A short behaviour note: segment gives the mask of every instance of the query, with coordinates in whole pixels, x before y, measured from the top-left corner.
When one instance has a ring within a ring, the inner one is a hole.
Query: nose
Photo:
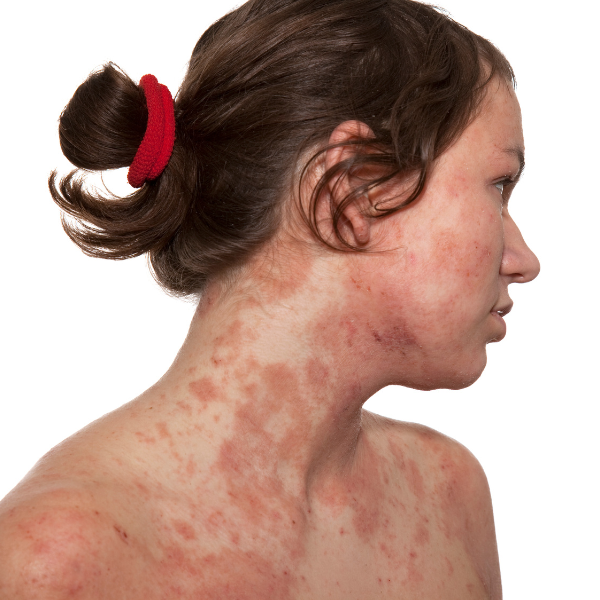
[[[500,273],[511,278],[510,283],[526,283],[533,280],[539,275],[540,269],[540,263],[537,257],[529,248],[525,242],[517,225],[507,212],[504,213],[504,249]]]

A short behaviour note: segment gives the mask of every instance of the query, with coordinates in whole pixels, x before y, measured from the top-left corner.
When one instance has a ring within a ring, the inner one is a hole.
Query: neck
[[[298,497],[306,495],[323,476],[342,474],[353,465],[361,437],[363,403],[380,387],[365,376],[368,355],[361,349],[360,336],[345,309],[345,283],[339,274],[332,280],[327,269],[319,269],[319,258],[305,259],[302,264],[288,265],[286,278],[281,271],[274,276],[271,265],[254,266],[230,289],[214,284],[204,295],[192,323],[188,337],[172,368],[160,384],[180,390],[174,397],[181,398],[181,391],[202,409],[193,416],[210,430],[210,438],[218,445],[221,459],[238,465],[239,469],[256,468],[277,478],[286,489]]]

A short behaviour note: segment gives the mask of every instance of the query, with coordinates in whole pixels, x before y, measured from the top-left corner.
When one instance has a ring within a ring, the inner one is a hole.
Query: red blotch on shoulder
[[[173,521],[173,526],[176,532],[184,539],[188,541],[196,539],[196,534],[194,528],[188,523],[184,521],[180,520]]]
[[[96,509],[77,506],[85,504],[85,498],[72,497],[63,505],[53,505],[58,499],[58,494],[36,498],[35,503],[20,507],[11,514],[9,519],[1,524],[0,548],[2,579],[0,586],[11,598],[56,597],[65,598],[78,597],[83,592],[99,584],[110,561],[109,554],[113,555],[116,547],[110,544],[112,531],[110,524]]]
[[[206,408],[211,403],[220,399],[219,389],[211,377],[206,376],[194,381],[189,384],[189,389],[191,393],[198,402],[202,410]]]
[[[156,429],[157,427],[159,437],[162,439],[171,439],[172,437],[168,429],[166,422],[161,421],[156,424]]]
[[[152,436],[150,436],[140,431],[136,431],[135,435],[138,441],[149,445],[152,445],[156,443],[156,439]]]

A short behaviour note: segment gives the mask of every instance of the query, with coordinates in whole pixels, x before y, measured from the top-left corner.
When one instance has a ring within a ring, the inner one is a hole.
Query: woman
[[[158,282],[172,294],[198,296],[198,308],[187,339],[169,371],[142,396],[84,429],[51,451],[0,504],[0,598],[217,598],[221,599],[380,598],[501,598],[501,589],[490,496],[482,468],[465,448],[431,429],[381,418],[361,409],[374,392],[392,383],[422,389],[468,387],[486,366],[486,344],[505,336],[503,317],[511,308],[507,285],[534,279],[540,267],[505,208],[524,165],[524,144],[511,67],[496,48],[428,6],[405,0],[252,0],[213,25],[198,42],[173,108],[168,93],[150,76],[139,86],[112,65],[91,76],[78,90],[61,117],[61,144],[68,159],[83,170],[103,170],[130,165],[129,180],[138,190],[127,198],[103,198],[85,187],[77,172],[49,183],[54,200],[78,222],[64,222],[69,235],[89,254],[118,259],[147,253]]]

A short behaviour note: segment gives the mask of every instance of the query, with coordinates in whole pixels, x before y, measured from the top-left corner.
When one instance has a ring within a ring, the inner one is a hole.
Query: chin
[[[445,389],[458,390],[466,388],[472,385],[479,379],[483,372],[487,363],[487,356],[485,351],[482,356],[475,357],[471,357],[471,360],[465,360],[459,365],[444,365],[444,368],[433,369],[417,380],[398,382],[397,384],[424,391],[431,391],[437,389]]]
[[[449,383],[443,387],[446,389],[450,389],[457,390],[466,388],[474,384],[481,376],[487,364],[487,355],[484,350],[483,356],[476,360],[475,359],[469,364],[467,369],[457,372]]]

